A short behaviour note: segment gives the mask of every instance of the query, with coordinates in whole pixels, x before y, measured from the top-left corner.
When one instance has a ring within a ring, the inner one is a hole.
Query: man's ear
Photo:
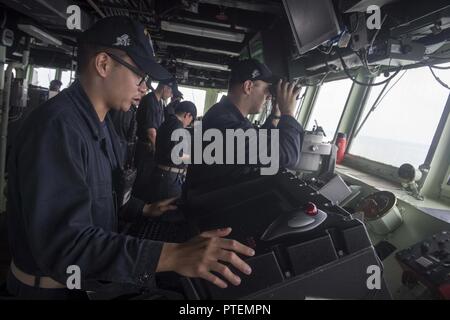
[[[243,83],[243,89],[245,94],[249,95],[251,92],[251,90],[253,86],[253,82],[250,80],[248,80]]]
[[[101,52],[95,56],[94,63],[94,67],[97,73],[100,77],[105,78],[108,74],[111,68],[112,64],[111,58],[105,53]]]

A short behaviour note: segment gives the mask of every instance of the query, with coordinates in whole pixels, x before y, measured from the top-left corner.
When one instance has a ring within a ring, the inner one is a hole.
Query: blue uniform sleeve
[[[67,267],[74,265],[80,267],[83,290],[88,290],[102,281],[131,284],[141,286],[148,286],[153,278],[162,248],[162,243],[148,240],[142,240],[102,229],[92,222],[102,217],[93,216],[92,208],[93,202],[91,190],[87,183],[86,163],[88,158],[87,147],[83,140],[69,122],[56,119],[37,132],[40,134],[28,139],[18,155],[18,178],[23,218],[32,255],[40,269],[45,274],[64,284],[68,276]],[[105,217],[109,217],[114,214],[110,212],[104,212]],[[29,154],[35,157],[30,159]]]
[[[132,196],[131,197],[127,203],[121,208],[119,214],[120,214],[120,218],[124,220],[126,222],[132,222],[136,220],[138,218],[143,215],[143,209],[145,205],[145,202],[139,199]]]
[[[295,169],[299,162],[304,132],[303,128],[295,118],[291,116],[283,115],[281,117],[277,127],[272,124],[273,117],[270,115],[266,121],[260,129],[267,130],[268,135],[267,138],[267,144],[266,148],[269,154],[272,154],[271,145],[272,145],[271,138],[272,138],[271,131],[274,130],[278,130],[279,134],[279,164],[280,168]],[[246,148],[248,153],[250,146],[248,142],[247,143]],[[260,140],[256,143],[260,146]]]
[[[280,137],[280,141],[279,145],[280,151],[280,167],[291,169],[295,169],[296,165],[299,163],[304,133],[303,127],[300,124],[294,117],[290,116],[282,115],[277,128],[279,129]]]
[[[273,115],[269,115],[266,120],[264,124],[260,127],[263,129],[273,129],[277,128],[273,125],[272,121],[274,120]]]
[[[145,100],[145,105],[143,106],[147,109],[146,110],[143,129],[147,130],[152,128],[156,128],[155,129],[159,127],[158,120],[158,105],[156,105],[154,100],[149,97],[149,98]]]
[[[293,116],[282,115],[280,120],[276,128],[270,123],[271,119],[268,119],[269,123],[266,122],[262,128],[260,129],[267,130],[267,145],[264,146],[268,154],[272,154],[271,145],[272,145],[271,136],[271,130],[278,130],[279,134],[279,168],[295,169],[299,162],[304,133],[303,127],[300,124]],[[223,132],[227,129],[241,129],[245,131],[249,129],[254,129],[250,122],[239,123],[225,116],[219,116],[211,122],[210,127],[217,128]],[[245,155],[246,159],[251,159],[250,152],[251,146],[256,146],[260,147],[260,136],[258,135],[256,141],[245,139]],[[236,145],[236,150],[242,146]],[[259,162],[257,166],[262,166]]]

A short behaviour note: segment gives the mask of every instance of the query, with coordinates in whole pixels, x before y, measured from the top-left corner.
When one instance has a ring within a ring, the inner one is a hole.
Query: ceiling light
[[[25,24],[18,24],[18,28],[22,31],[33,37],[34,37],[48,44],[51,44],[56,46],[60,46],[62,45],[62,41],[56,38],[45,31],[33,25]]]
[[[164,47],[169,47],[167,46],[173,47],[177,47],[189,49],[196,51],[203,52],[226,55],[236,57],[240,56],[240,54],[236,52],[221,50],[209,48],[203,48],[190,45],[176,43],[160,41],[157,41],[158,45]]]
[[[212,69],[223,71],[230,71],[229,67],[225,65],[221,65],[212,63],[197,61],[185,59],[176,59],[177,62],[182,63],[196,67],[198,67]]]
[[[161,24],[161,29],[165,31],[180,33],[217,39],[227,41],[238,42],[240,43],[244,41],[245,35],[241,33],[236,33],[220,30],[215,29],[211,29],[195,26],[185,24],[162,21]]]

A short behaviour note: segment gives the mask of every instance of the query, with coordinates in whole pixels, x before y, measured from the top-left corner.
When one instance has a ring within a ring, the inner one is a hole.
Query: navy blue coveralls
[[[136,133],[137,127],[136,120],[137,106],[132,105],[129,111],[125,112],[116,110],[110,110],[109,114],[113,123],[121,144],[125,147],[123,149],[125,162],[125,167],[135,167],[135,163],[134,161],[135,157],[136,141]]]
[[[176,146],[178,142],[171,141],[171,136],[174,131],[178,129],[183,129],[183,125],[176,115],[171,114],[160,127],[157,134],[155,155],[155,159],[157,166],[153,172],[152,177],[152,183],[150,191],[150,202],[154,202],[174,197],[180,197],[182,190],[182,186],[185,180],[185,172],[181,173],[166,171],[159,168],[158,165],[172,168],[180,170],[186,170],[186,165],[175,165],[172,161],[171,157],[172,149]]]
[[[172,100],[164,109],[164,120],[166,120],[168,119],[170,115],[174,115],[175,113],[175,108],[180,102],[180,100]]]
[[[137,176],[133,193],[137,198],[146,199],[151,182],[151,175],[155,167],[154,152],[154,146],[151,146],[147,131],[152,128],[158,130],[158,129],[164,121],[164,109],[160,100],[158,101],[154,92],[149,92],[142,100],[138,108],[136,116],[137,126],[137,134],[138,140],[136,148],[135,158],[137,171]]]
[[[7,214],[11,251],[14,263],[21,270],[34,276],[48,276],[65,285],[68,276],[67,268],[72,265],[80,266],[82,290],[95,290],[101,287],[100,281],[128,284],[141,287],[151,286],[162,248],[162,242],[139,239],[118,233],[119,217],[131,221],[141,216],[144,202],[133,198],[119,211],[115,204],[112,166],[121,164],[121,158],[112,159],[108,155],[107,140],[100,120],[80,83],[76,81],[73,85],[32,112],[26,119],[15,141],[9,161],[8,200]],[[121,147],[111,122],[107,116],[106,124],[110,131],[110,142],[115,155],[119,155]]]
[[[186,191],[195,190],[201,192],[215,189],[232,185],[246,179],[252,175],[259,174],[258,165],[225,165],[215,164],[211,165],[202,164],[198,165],[189,165],[186,180]],[[279,168],[294,168],[298,163],[300,158],[300,154],[304,131],[302,127],[294,117],[290,116],[282,116],[276,129],[279,129]],[[203,133],[209,129],[218,129],[225,135],[226,129],[241,129],[246,130],[255,128],[252,124],[225,95],[219,103],[215,104],[204,116],[202,122],[202,127]],[[272,123],[273,118],[270,115],[266,122],[261,128],[264,129],[275,129]],[[266,148],[270,151],[270,134]],[[250,145],[245,145],[247,155]],[[259,145],[259,141],[255,142]]]

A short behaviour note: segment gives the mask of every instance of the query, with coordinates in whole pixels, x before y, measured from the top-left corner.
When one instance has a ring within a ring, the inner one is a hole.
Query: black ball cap
[[[175,83],[172,87],[173,93],[173,97],[175,98],[179,98],[183,99],[184,97],[183,98],[183,93],[180,91],[179,91],[177,83],[175,81]]]
[[[189,113],[193,116],[194,120],[196,119],[197,115],[197,109],[194,103],[193,103],[189,101],[183,101],[176,105],[174,110],[176,114],[177,113],[181,113],[184,112]]]
[[[183,94],[179,91],[178,86],[178,85],[175,78],[172,78],[168,79],[160,81],[160,83],[168,86],[171,87],[173,96],[175,98],[183,98]]]
[[[255,81],[261,80],[270,84],[276,84],[280,78],[274,75],[266,65],[262,63],[255,59],[247,59],[240,61],[232,67],[230,78],[230,82],[235,83],[243,83],[248,80]]]
[[[115,16],[101,19],[95,23],[92,27],[83,32],[78,39],[79,43],[90,43],[105,47],[118,49],[124,51],[142,71],[149,75],[156,80],[162,80],[172,78],[172,75],[156,61],[152,40],[149,33],[142,24],[128,17],[122,16]]]

